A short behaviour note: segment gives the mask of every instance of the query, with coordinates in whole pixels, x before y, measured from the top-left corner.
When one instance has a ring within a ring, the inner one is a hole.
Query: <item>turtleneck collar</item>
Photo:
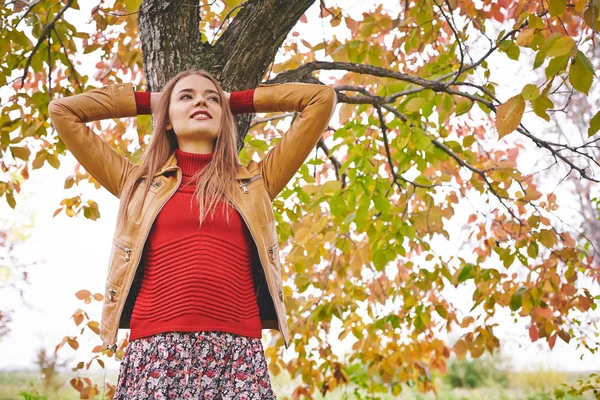
[[[206,153],[206,154],[186,152],[179,149],[175,149],[175,156],[177,161],[177,165],[181,168],[183,176],[192,176],[199,170],[203,168],[213,159],[214,153]]]

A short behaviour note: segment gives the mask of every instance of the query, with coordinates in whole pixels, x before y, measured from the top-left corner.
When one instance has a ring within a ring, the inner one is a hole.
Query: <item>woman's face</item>
[[[217,89],[210,79],[198,75],[190,75],[178,81],[171,94],[169,113],[169,122],[166,129],[174,129],[180,148],[194,148],[198,144],[214,143],[219,134],[222,114],[221,101]]]

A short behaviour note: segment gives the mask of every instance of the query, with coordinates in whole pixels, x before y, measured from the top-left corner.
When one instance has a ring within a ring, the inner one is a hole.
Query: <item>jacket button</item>
[[[123,87],[121,84],[119,87],[119,90],[122,90],[123,88]]]

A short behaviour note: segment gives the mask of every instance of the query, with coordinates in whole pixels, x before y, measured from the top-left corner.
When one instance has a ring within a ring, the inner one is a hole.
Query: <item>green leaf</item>
[[[511,297],[510,304],[510,309],[514,311],[518,310],[521,306],[522,302],[522,296],[528,291],[527,287],[519,287]]]
[[[435,309],[438,314],[444,319],[448,318],[447,317],[447,310],[443,307],[440,305],[435,305]]]
[[[595,76],[593,67],[589,61],[580,50],[577,55],[573,60],[569,72],[569,80],[575,89],[587,95],[592,84],[594,76]]]
[[[538,256],[539,248],[537,242],[533,241],[531,242],[530,242],[527,249],[527,253],[531,258],[535,258]]]
[[[387,264],[387,259],[384,251],[376,251],[373,257],[373,263],[377,271],[383,271],[385,267]]]
[[[555,17],[562,14],[565,10],[566,6],[566,0],[549,0],[548,3],[549,10],[551,17]]]
[[[546,111],[548,109],[554,107],[553,103],[547,96],[543,95],[536,99],[531,102],[535,114],[549,122],[550,118]]]
[[[388,199],[381,194],[379,193],[378,193],[373,196],[373,200],[377,209],[383,213],[389,213],[390,211],[390,204]]]
[[[462,269],[458,276],[457,281],[459,283],[464,282],[465,280],[469,278],[472,269],[472,265],[470,264],[466,264]]]
[[[412,97],[406,104],[404,108],[407,112],[415,113],[419,111],[427,100],[423,98],[419,97]]]
[[[471,99],[460,97],[458,98],[454,98],[456,105],[455,112],[456,116],[459,116],[468,112],[472,107],[474,103]]]
[[[569,58],[569,54],[564,56],[554,58],[550,61],[548,66],[545,71],[546,77],[549,78],[561,72],[566,70],[566,68]]]
[[[550,48],[547,55],[549,57],[558,57],[567,55],[571,55],[570,54],[575,45],[574,40],[569,36],[562,36],[555,41]]]
[[[14,209],[16,205],[16,201],[15,200],[12,192],[6,192],[6,196],[7,202],[8,203],[10,207]]]
[[[418,150],[424,150],[428,149],[431,145],[431,138],[425,133],[420,129],[416,127],[413,127],[412,130],[411,144]]]
[[[592,117],[590,121],[590,125],[588,131],[588,137],[590,137],[600,130],[600,111],[599,111]]]
[[[531,100],[529,101],[536,99],[539,95],[539,91],[538,87],[534,84],[527,84],[522,90],[521,94],[525,100]]]
[[[139,8],[142,2],[142,0],[125,0],[125,5],[127,9],[128,12],[133,12],[138,11]]]
[[[336,216],[342,215],[346,210],[346,204],[345,204],[343,196],[339,195],[332,198],[333,199],[329,202],[331,210],[331,213]]]
[[[531,28],[535,28],[544,29],[545,27],[543,20],[538,16],[534,14],[531,14],[528,19],[530,29]]]

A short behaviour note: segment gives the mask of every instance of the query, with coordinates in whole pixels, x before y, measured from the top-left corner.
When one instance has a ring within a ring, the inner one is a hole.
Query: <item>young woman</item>
[[[329,86],[299,83],[273,84],[239,92],[226,93],[212,76],[202,69],[181,72],[166,84],[159,93],[134,92],[132,84],[116,84],[51,101],[49,111],[53,124],[66,146],[95,180],[121,200],[108,270],[100,333],[104,350],[118,353],[116,340],[118,328],[131,328],[129,342],[125,341],[114,399],[184,398],[221,399],[275,399],[262,344],[262,329],[277,329],[287,349],[290,338],[287,326],[277,236],[271,203],[302,165],[325,130],[337,102],[335,91]],[[280,140],[260,161],[243,165],[238,162],[237,137],[234,113],[295,111],[300,113]],[[153,131],[140,165],[132,163],[89,129],[84,123],[109,118],[129,117],[147,113],[153,114]]]

